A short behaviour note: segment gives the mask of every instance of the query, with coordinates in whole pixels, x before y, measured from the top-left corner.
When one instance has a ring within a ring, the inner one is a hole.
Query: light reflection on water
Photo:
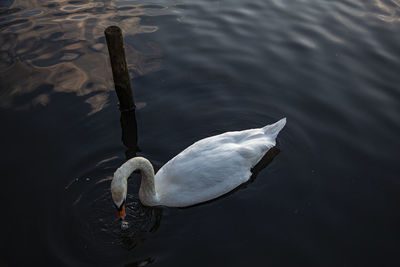
[[[157,26],[151,25],[142,25],[140,16],[152,16],[152,9],[159,11],[168,8],[157,5],[149,5],[139,4],[135,1],[121,3],[117,5],[112,2],[101,3],[92,1],[88,3],[78,1],[71,5],[67,5],[68,1],[15,1],[4,20],[0,50],[2,62],[1,80],[6,81],[0,103],[1,108],[12,108],[15,96],[26,94],[36,90],[44,83],[54,85],[52,92],[70,92],[80,96],[98,93],[85,101],[93,107],[89,115],[97,112],[108,104],[108,93],[113,87],[103,32],[106,27],[118,23],[128,37],[136,34],[151,33],[157,31]],[[129,64],[132,78],[161,69],[161,48],[156,42],[150,42],[146,45],[146,51],[142,53],[126,42],[126,51],[129,56]],[[43,100],[35,100],[31,103],[25,103],[24,108],[36,103],[47,103],[52,100],[50,94],[39,97]],[[31,8],[41,8],[41,10],[25,11]],[[133,10],[140,11],[140,13],[130,14]]]
[[[17,218],[15,225],[22,229],[16,236],[6,235],[8,260],[12,263],[38,262],[71,265],[114,265],[143,266],[147,264],[185,266],[244,266],[251,265],[296,266],[300,263],[310,266],[379,265],[386,261],[390,266],[397,259],[398,235],[398,162],[399,110],[400,27],[399,18],[400,4],[398,0],[285,1],[279,0],[235,1],[193,1],[20,1],[0,2],[0,116],[8,131],[1,131],[4,167],[9,188],[4,194],[8,207]],[[288,125],[277,140],[282,151],[275,161],[265,169],[253,183],[223,199],[190,209],[154,209],[143,207],[137,199],[139,175],[134,174],[129,184],[128,212],[129,230],[121,233],[120,222],[116,220],[109,190],[110,177],[127,156],[137,152],[151,160],[156,170],[176,154],[196,140],[226,131],[262,126],[284,116],[288,118]],[[115,24],[123,29],[128,64],[137,103],[138,145],[141,151],[129,151],[122,144],[118,109],[103,31],[106,27]],[[15,213],[14,209],[25,207],[28,202],[38,208]],[[14,252],[23,250],[30,256],[23,260]],[[24,169],[17,164],[26,161]]]
[[[142,21],[149,16],[175,15],[178,22],[194,26],[194,30],[199,30],[201,35],[221,34],[220,27],[227,22],[230,26],[227,30],[234,30],[233,34],[253,38],[260,32],[253,27],[268,27],[268,48],[275,54],[290,53],[290,50],[283,50],[282,41],[293,40],[307,50],[315,50],[320,46],[310,34],[318,34],[326,40],[338,44],[344,44],[344,40],[337,34],[330,32],[328,28],[317,23],[310,25],[308,22],[317,22],[322,10],[326,10],[342,26],[360,33],[365,33],[366,29],[353,20],[372,15],[391,23],[398,21],[399,4],[396,0],[388,1],[375,0],[371,3],[360,3],[349,1],[320,4],[310,2],[301,6],[304,12],[293,13],[295,20],[303,21],[307,20],[307,24],[293,24],[292,38],[273,37],[274,22],[267,25],[261,21],[256,22],[246,19],[250,16],[262,20],[266,15],[271,21],[276,20],[287,7],[282,1],[272,1],[269,8],[265,8],[265,4],[261,3],[244,4],[240,9],[227,6],[220,6],[220,1],[211,1],[207,4],[157,3],[150,4],[139,1],[108,1],[102,2],[86,1],[15,1],[2,17],[2,40],[0,46],[0,51],[2,66],[1,78],[8,81],[2,93],[0,104],[3,108],[11,108],[14,96],[29,93],[37,89],[44,82],[54,85],[53,92],[74,92],[79,96],[87,95],[97,91],[100,95],[87,101],[92,107],[91,115],[107,105],[109,91],[112,86],[103,32],[107,26],[117,23],[127,36],[157,32],[159,25],[147,25]],[[140,76],[162,69],[162,50],[160,45],[152,41],[145,45],[146,53],[133,48],[131,41],[126,43],[126,48],[132,77]],[[227,36],[219,41],[227,40],[228,43],[217,44],[212,42],[215,36],[210,36],[210,41],[203,44],[214,50],[216,45],[227,49],[235,43]],[[212,15],[211,19],[200,19],[205,11]],[[369,6],[377,13],[359,11]],[[195,61],[210,60],[207,58],[201,59],[196,56]],[[253,53],[246,49],[240,53]],[[51,97],[46,94],[46,104]],[[14,81],[27,80],[21,84]],[[264,43],[262,39],[257,38],[260,44]],[[284,20],[280,25],[286,28]],[[38,104],[44,101],[33,101]],[[4,78],[12,76],[12,80]],[[249,57],[256,57],[254,53]]]

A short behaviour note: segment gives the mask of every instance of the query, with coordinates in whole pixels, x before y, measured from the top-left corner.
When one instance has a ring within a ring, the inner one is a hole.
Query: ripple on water
[[[130,261],[134,267],[160,260],[160,265],[186,265],[190,260],[195,265],[294,265],[305,262],[320,266],[361,265],[380,265],[386,259],[397,259],[396,218],[398,160],[399,110],[399,0],[284,1],[280,0],[228,1],[159,0],[151,1],[0,1],[0,108],[15,116],[12,127],[16,145],[3,157],[19,159],[36,143],[19,145],[24,133],[42,145],[37,150],[45,153],[53,147],[52,133],[58,134],[63,143],[59,153],[63,155],[57,177],[44,176],[34,182],[42,193],[54,194],[52,201],[46,200],[48,221],[36,225],[36,217],[31,230],[42,226],[49,240],[41,248],[20,233],[12,233],[36,254],[47,253],[69,266],[92,265],[123,265]],[[123,162],[125,149],[122,145],[116,103],[103,29],[117,23],[124,31],[125,47],[136,99],[143,109],[137,109],[139,145],[157,168],[189,145],[202,138],[227,131],[258,127],[284,117],[288,117],[288,124],[277,139],[282,151],[275,162],[255,183],[223,200],[190,209],[163,209],[163,227],[158,228],[162,211],[143,207],[137,197],[139,175],[134,173],[129,185],[127,212],[128,229],[121,230],[121,223],[116,217],[109,190],[112,173]],[[33,156],[25,168],[46,169],[47,162],[40,162]],[[21,203],[30,203],[30,187],[21,196]],[[26,115],[29,127],[21,122]],[[20,177],[30,182],[33,177]],[[12,247],[12,253],[21,251]]]
[[[113,89],[111,73],[109,69],[103,30],[108,26],[114,24],[117,18],[126,38],[135,34],[148,34],[158,31],[158,26],[141,22],[143,16],[157,16],[166,10],[167,6],[155,3],[151,5],[129,1],[124,3],[118,2],[122,6],[131,7],[140,13],[134,15],[123,11],[110,14],[110,10],[116,7],[111,3],[72,1],[65,3],[39,3],[32,5],[23,1],[15,1],[13,8],[1,10],[0,19],[0,30],[3,30],[0,49],[1,65],[0,77],[3,81],[9,72],[17,73],[21,78],[29,76],[35,80],[47,80],[54,85],[54,92],[75,92],[79,96],[97,92],[101,94]],[[160,50],[155,45],[150,46],[152,52],[142,53],[134,49],[130,44],[126,42],[127,55],[133,54],[128,60],[133,78],[160,69],[160,61],[156,58],[160,57]],[[1,94],[5,94],[3,107],[12,105],[17,89],[19,94],[25,94],[34,90],[36,83],[28,83],[24,86],[15,88],[6,88]],[[24,59],[22,64],[13,64],[16,58]],[[94,114],[100,111],[99,105],[89,113]],[[86,87],[88,80],[94,85],[90,88]],[[92,56],[93,51],[99,52],[97,56]],[[77,43],[81,44],[75,48],[70,48]],[[12,55],[8,54],[12,51]]]
[[[81,240],[82,246],[77,248],[79,251],[70,251],[70,260],[74,259],[79,253],[88,253],[94,255],[98,255],[99,259],[93,259],[93,262],[115,262],[116,255],[127,253],[138,245],[146,241],[147,235],[157,230],[160,224],[162,213],[160,209],[149,208],[142,205],[137,197],[138,186],[141,179],[135,179],[138,174],[133,174],[129,184],[126,208],[126,216],[125,220],[128,227],[122,228],[120,219],[116,219],[115,208],[112,202],[110,188],[111,176],[116,167],[116,163],[120,163],[119,158],[114,156],[99,161],[93,169],[87,168],[85,172],[80,174],[78,178],[71,179],[65,186],[64,199],[64,209],[65,209],[58,220],[62,220],[65,215],[70,216],[69,220],[74,221],[71,227],[77,236],[74,237]],[[49,240],[57,243],[63,234],[57,232],[49,232]],[[57,244],[54,244],[54,250],[57,255],[65,253],[65,248],[59,248]]]

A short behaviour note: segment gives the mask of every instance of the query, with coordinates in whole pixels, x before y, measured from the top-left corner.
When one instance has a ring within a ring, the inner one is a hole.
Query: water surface
[[[393,0],[280,1],[276,0],[136,1],[16,1],[0,2],[0,103],[2,163],[2,238],[0,264],[7,266],[45,265],[62,266],[311,266],[398,266],[400,188],[398,159],[400,127],[400,16],[400,1]],[[126,53],[138,108],[136,112],[139,155],[149,158],[157,170],[171,158],[196,140],[226,131],[260,127],[286,116],[289,122],[276,141],[281,152],[251,183],[221,199],[187,209],[162,208],[154,209],[142,207],[137,196],[139,176],[133,173],[129,186],[128,211],[129,231],[122,231],[116,217],[109,190],[111,174],[126,160],[127,148],[122,144],[119,114],[103,32],[109,25],[119,25],[124,32]]]

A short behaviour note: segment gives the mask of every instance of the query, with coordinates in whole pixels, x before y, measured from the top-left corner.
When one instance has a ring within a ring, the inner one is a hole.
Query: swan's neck
[[[136,157],[129,160],[125,163],[115,172],[114,179],[121,179],[123,184],[127,184],[127,180],[133,171],[140,170],[142,178],[141,179],[141,183],[139,191],[139,197],[142,203],[145,205],[151,206],[156,205],[157,196],[156,195],[154,180],[154,170],[152,164],[146,159],[142,157]]]

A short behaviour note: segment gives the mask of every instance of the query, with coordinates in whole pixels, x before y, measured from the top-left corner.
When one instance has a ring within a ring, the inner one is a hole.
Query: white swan
[[[270,148],[274,147],[276,137],[286,123],[286,117],[275,123],[262,128],[231,132],[225,133],[200,140],[187,148],[165,164],[155,175],[152,165],[148,160],[142,157],[136,157],[129,160],[116,170],[111,185],[112,198],[117,209],[117,216],[123,219],[125,215],[125,203],[127,192],[127,180],[133,171],[140,170],[142,177],[139,193],[139,199],[145,206],[158,206],[181,207],[189,206],[216,198],[232,190],[241,184],[249,180],[251,176],[251,168],[255,166]]]

